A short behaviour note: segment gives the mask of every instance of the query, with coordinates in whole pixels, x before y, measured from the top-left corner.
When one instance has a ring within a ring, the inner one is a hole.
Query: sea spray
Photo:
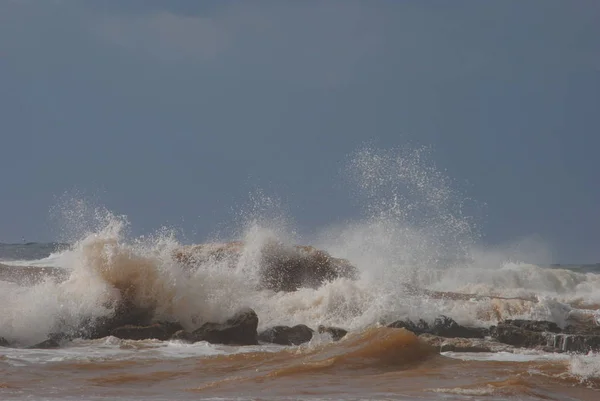
[[[232,266],[229,260],[209,259],[191,265],[179,263],[172,254],[182,247],[173,230],[161,229],[149,236],[131,238],[128,219],[78,199],[66,197],[62,206],[54,208],[54,214],[63,217],[62,239],[73,243],[70,249],[56,256],[54,263],[69,272],[65,281],[49,277],[35,285],[23,286],[1,281],[0,301],[4,307],[0,314],[0,336],[25,345],[44,340],[48,334],[59,331],[76,332],[94,320],[112,316],[120,302],[125,300],[138,307],[150,309],[155,320],[178,321],[189,331],[208,321],[223,321],[241,307],[252,307],[258,313],[260,328],[281,324],[333,325],[353,330],[400,318],[432,320],[440,314],[447,314],[461,323],[488,325],[507,317],[532,317],[563,322],[570,309],[563,303],[575,294],[586,299],[600,299],[595,286],[599,276],[528,265],[514,261],[509,263],[494,249],[493,257],[487,257],[478,242],[478,228],[465,210],[468,199],[452,187],[452,181],[431,163],[427,149],[406,149],[393,152],[362,148],[349,161],[348,174],[363,202],[363,215],[355,221],[320,229],[313,235],[300,237],[277,199],[260,192],[252,193],[250,205],[238,211],[233,238],[222,239],[240,241],[243,245],[241,254]],[[259,287],[263,247],[272,242],[287,244],[311,244],[335,257],[348,259],[360,272],[357,280],[341,278],[327,282],[317,288],[302,288],[292,292],[279,292]],[[473,298],[432,295],[432,290],[473,294]],[[520,298],[510,300],[485,298],[486,295]]]

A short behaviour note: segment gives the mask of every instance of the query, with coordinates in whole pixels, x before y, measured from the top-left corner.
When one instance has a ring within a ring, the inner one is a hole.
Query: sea
[[[546,247],[527,240],[504,246],[483,245],[481,232],[469,211],[468,200],[441,171],[429,162],[422,149],[387,151],[364,149],[352,156],[347,169],[353,194],[363,203],[360,216],[353,220],[326,225],[308,234],[300,232],[279,201],[259,191],[251,195],[251,206],[241,208],[227,233],[217,232],[202,242],[242,241],[245,249],[234,268],[214,259],[183,267],[172,255],[186,243],[172,227],[162,227],[150,234],[136,236],[128,219],[84,199],[64,197],[52,212],[63,217],[56,243],[0,244],[0,335],[12,345],[0,348],[0,400],[446,400],[581,400],[600,401],[600,354],[555,353],[529,349],[509,349],[496,352],[441,352],[406,330],[385,327],[398,318],[430,321],[443,314],[462,324],[487,327],[507,318],[550,320],[563,327],[573,319],[597,319],[600,308],[600,265],[553,265],[545,261]],[[109,305],[120,297],[119,288],[130,288],[137,306],[153,309],[156,319],[177,321],[190,331],[206,322],[222,322],[245,306],[257,311],[260,330],[277,325],[337,326],[350,332],[339,342],[325,334],[315,334],[310,342],[297,346],[272,345],[237,346],[150,340],[136,341],[107,337],[95,340],[73,339],[54,349],[29,348],[58,332],[74,332],[91,318],[110,316],[115,312]],[[358,279],[338,278],[317,287],[278,292],[260,287],[261,248],[273,239],[283,243],[311,245],[350,262],[360,271]],[[435,298],[431,293],[457,294]]]

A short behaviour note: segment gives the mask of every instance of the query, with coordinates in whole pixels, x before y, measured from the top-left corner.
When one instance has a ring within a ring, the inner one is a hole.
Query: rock
[[[463,338],[483,338],[488,334],[488,330],[483,328],[467,327],[459,325],[457,322],[450,318],[443,315],[437,318],[436,318],[429,330],[430,333],[436,335],[449,338],[454,338],[458,337]]]
[[[321,333],[327,333],[331,336],[334,341],[338,341],[342,338],[348,333],[347,330],[342,329],[340,328],[332,327],[328,327],[321,325],[318,328],[318,332]]]
[[[194,341],[205,341],[216,344],[245,345],[258,345],[257,334],[258,318],[254,310],[246,307],[224,323],[207,323],[192,333]]]
[[[286,326],[275,326],[264,331],[259,334],[258,339],[263,342],[284,345],[298,345],[311,341],[314,331],[305,325],[301,324],[292,327]]]
[[[302,287],[318,288],[325,282],[341,277],[356,279],[358,275],[356,269],[346,260],[334,258],[327,253],[309,246],[286,246],[276,243],[271,243],[263,248],[262,257],[261,283],[265,288],[277,291],[285,291],[290,292]]]
[[[9,343],[5,338],[1,337],[0,338],[0,347],[8,347],[9,345]]]
[[[499,344],[495,345],[482,339],[452,338],[451,339],[430,334],[423,334],[418,337],[424,342],[439,349],[440,352],[495,352]],[[506,348],[504,347],[500,346],[500,348]]]
[[[395,328],[404,328],[418,335],[426,333],[449,338],[459,337],[464,338],[484,338],[488,333],[488,329],[480,328],[461,326],[452,319],[446,316],[441,316],[435,319],[434,323],[430,325],[422,319],[415,323],[410,320],[399,320],[388,325],[388,327]]]
[[[184,330],[180,330],[176,332],[171,336],[170,340],[176,340],[185,342],[189,343],[193,343],[195,338],[193,334]]]
[[[174,333],[182,329],[181,325],[177,323],[155,323],[155,324],[147,326],[126,325],[115,329],[110,332],[112,336],[122,339],[137,340],[156,339],[161,341],[165,341],[171,338]]]
[[[490,333],[493,338],[500,342],[518,347],[527,348],[535,348],[540,350],[558,352],[568,352],[587,353],[591,351],[600,351],[600,333],[596,331],[594,326],[581,324],[577,326],[568,326],[563,333],[556,323],[545,321],[517,320],[506,320],[490,328]]]
[[[113,331],[124,326],[149,326],[153,324],[152,320],[154,312],[152,310],[138,307],[129,302],[125,301],[116,306],[114,315],[90,320],[82,326],[76,334],[76,336],[86,339],[96,339],[106,337],[112,334]]]
[[[504,323],[500,323],[496,326],[492,326],[490,329],[490,335],[497,341],[517,347],[526,348],[531,348],[539,346],[544,346],[548,345],[548,336],[541,332],[526,330],[519,327]]]
[[[413,322],[409,319],[403,320],[396,321],[388,325],[387,327],[392,328],[403,328],[412,332],[417,335],[427,333],[430,331],[429,324],[425,321],[421,319],[416,323]]]
[[[302,287],[317,288],[327,281],[342,277],[353,279],[358,277],[358,270],[346,260],[332,257],[328,253],[309,246],[289,246],[275,241],[271,241],[264,245],[260,252],[260,287],[277,291],[294,291]],[[231,242],[222,244],[203,244],[179,248],[173,255],[174,259],[185,265],[193,266],[204,263],[221,263],[232,268],[236,266],[244,251],[244,242]]]
[[[600,335],[572,334],[554,334],[548,340],[548,345],[552,345],[556,349],[565,352],[587,353],[591,351],[595,352],[600,351]]]
[[[562,330],[556,323],[548,321],[536,321],[530,320],[512,319],[508,319],[503,321],[504,324],[519,327],[525,330],[533,331],[538,332],[545,332],[560,333]]]

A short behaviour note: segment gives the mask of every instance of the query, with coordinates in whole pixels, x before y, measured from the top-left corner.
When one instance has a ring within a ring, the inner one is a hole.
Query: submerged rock
[[[349,331],[340,328],[332,327],[328,327],[321,325],[318,328],[318,332],[321,333],[327,333],[331,336],[334,341],[338,341],[344,337],[348,332]]]
[[[332,257],[328,253],[310,246],[291,246],[276,242],[269,242],[263,246],[260,252],[260,284],[262,288],[290,292],[302,287],[318,288],[325,282],[340,278],[356,279],[358,275],[358,270],[346,260]],[[190,266],[204,263],[217,262],[232,267],[236,266],[244,251],[244,242],[231,242],[222,244],[205,244],[183,247],[177,250],[173,255],[175,260]]]
[[[165,341],[171,338],[174,334],[182,329],[181,325],[177,323],[155,323],[155,324],[147,326],[126,325],[115,329],[111,331],[111,335],[121,339],[136,340],[157,339],[155,340]]]
[[[192,338],[194,342],[201,341],[205,341],[215,344],[244,345],[258,345],[257,335],[258,318],[254,310],[247,308],[242,310],[224,323],[206,323],[192,333]]]
[[[286,326],[275,326],[264,331],[259,334],[258,339],[263,342],[284,345],[298,345],[311,341],[314,331],[305,325],[301,324],[292,327]]]

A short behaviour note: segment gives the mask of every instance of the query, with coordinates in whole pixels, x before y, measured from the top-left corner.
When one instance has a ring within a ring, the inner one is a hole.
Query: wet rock
[[[328,327],[321,325],[318,328],[318,332],[321,333],[327,333],[331,336],[334,341],[338,341],[344,337],[348,332],[349,331],[340,328],[332,327]]]
[[[262,257],[261,284],[266,288],[278,291],[285,291],[290,292],[302,287],[318,288],[325,282],[342,277],[356,279],[358,275],[356,268],[346,260],[331,257],[328,253],[309,246],[287,246],[277,243],[271,243],[263,248]]]
[[[437,318],[436,318],[433,324],[429,329],[429,333],[440,336],[450,338],[454,338],[458,337],[463,338],[483,338],[488,334],[488,330],[483,328],[468,327],[459,325],[457,322],[450,318],[443,315]]]
[[[532,320],[512,319],[503,320],[503,324],[508,325],[515,326],[526,330],[538,332],[545,332],[560,333],[562,330],[556,323],[548,321],[536,321]]]
[[[8,347],[10,345],[8,341],[5,338],[1,337],[0,338],[0,347]]]
[[[447,338],[429,334],[423,334],[419,336],[420,340],[434,347],[438,348],[440,352],[496,352],[499,348],[503,350],[507,347],[496,344],[480,339],[466,338]]]
[[[427,333],[429,333],[430,329],[429,324],[425,321],[421,319],[416,323],[408,319],[406,320],[399,320],[392,323],[386,327],[393,328],[403,328],[412,332],[417,335]]]
[[[258,339],[262,342],[284,345],[298,345],[311,341],[314,331],[305,325],[301,324],[292,327],[286,326],[275,326],[264,331],[259,334]]]
[[[192,333],[194,341],[205,341],[216,344],[245,345],[258,345],[257,334],[258,318],[253,309],[246,308],[235,315],[224,323],[207,323]]]
[[[500,342],[517,347],[526,348],[533,348],[539,346],[544,346],[548,345],[548,336],[542,332],[527,330],[520,327],[504,323],[500,323],[496,326],[492,326],[490,329],[490,333],[491,337]]]
[[[484,328],[468,327],[460,325],[452,319],[446,316],[441,316],[435,319],[434,323],[430,325],[422,319],[415,323],[410,320],[399,320],[388,325],[388,327],[395,328],[403,328],[412,332],[418,335],[427,333],[443,337],[452,338],[458,337],[463,338],[483,338],[488,334],[488,330]]]
[[[173,334],[182,329],[181,325],[177,323],[155,323],[155,324],[147,326],[126,325],[115,329],[111,331],[111,335],[121,339],[136,340],[157,339],[155,340],[165,341],[171,338]]]
[[[78,332],[76,336],[86,339],[96,339],[106,337],[112,334],[113,331],[124,326],[149,326],[153,324],[152,320],[154,312],[150,309],[146,308],[140,308],[128,302],[122,302],[116,307],[115,312],[112,316],[97,318],[84,323]]]
[[[342,277],[353,279],[358,277],[358,270],[346,260],[332,257],[328,253],[309,246],[291,246],[273,241],[264,245],[260,251],[260,287],[277,291],[294,291],[302,287],[317,288],[327,281]],[[205,244],[183,247],[177,250],[173,255],[174,259],[185,265],[193,266],[204,263],[213,263],[217,262],[233,268],[237,265],[244,251],[245,244],[241,242],[232,242],[221,244]]]
[[[591,351],[595,352],[600,351],[600,335],[572,334],[556,334],[548,338],[548,345],[552,345],[556,349],[565,352],[587,353]]]

